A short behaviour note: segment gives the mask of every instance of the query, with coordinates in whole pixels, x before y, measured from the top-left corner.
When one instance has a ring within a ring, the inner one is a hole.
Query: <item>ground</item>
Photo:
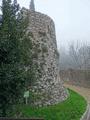
[[[78,86],[68,84],[64,84],[64,86],[73,90],[77,92],[84,97],[87,101],[89,105],[90,106],[90,88],[86,88]],[[90,108],[89,106],[89,110],[88,115],[86,120],[90,120]]]
[[[81,116],[82,116],[86,109],[87,104],[85,99],[81,96],[75,92],[71,90],[69,90],[69,95],[68,99],[67,99],[64,101],[58,104],[52,106],[42,107],[40,108],[36,107],[32,107],[29,105],[23,105],[17,106],[17,110],[19,110],[22,114],[23,117],[28,117],[26,118],[30,117],[28,118],[32,117],[30,118],[34,117],[38,117],[42,118],[42,117],[46,120],[80,120]]]

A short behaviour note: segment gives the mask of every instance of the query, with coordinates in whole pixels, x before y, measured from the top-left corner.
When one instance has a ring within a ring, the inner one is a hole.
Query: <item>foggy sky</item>
[[[62,46],[68,47],[67,46],[70,42],[74,40],[75,41],[80,40],[78,41],[83,41],[83,42],[87,41],[87,43],[90,43],[90,0],[35,0],[35,5],[36,11],[38,11],[46,14],[50,16],[54,21],[56,26],[56,30],[57,40],[58,48],[60,48],[60,44]],[[19,0],[17,1],[21,4],[20,5],[25,7],[28,8],[30,1],[31,0]]]

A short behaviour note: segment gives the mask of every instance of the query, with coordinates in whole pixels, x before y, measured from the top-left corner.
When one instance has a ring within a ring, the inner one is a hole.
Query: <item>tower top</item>
[[[35,7],[34,0],[31,0],[29,8],[31,11],[35,11]]]

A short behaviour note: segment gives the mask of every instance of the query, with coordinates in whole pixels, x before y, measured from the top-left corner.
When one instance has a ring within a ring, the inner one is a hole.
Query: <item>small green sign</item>
[[[29,91],[25,91],[27,92],[24,92],[24,98],[28,98],[29,96]]]

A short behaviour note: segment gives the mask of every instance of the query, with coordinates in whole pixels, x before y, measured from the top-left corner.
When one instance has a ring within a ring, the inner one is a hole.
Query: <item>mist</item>
[[[90,44],[90,1],[88,0],[57,0],[45,0],[39,1],[41,0],[35,0],[35,5],[36,11],[38,11],[42,13],[46,14],[52,18],[54,20],[56,29],[57,45],[59,50],[62,46],[66,49],[68,49],[68,45],[73,42],[77,42],[77,40],[86,44]],[[26,0],[18,0],[19,3],[21,7],[24,7],[29,8],[29,6],[30,0],[24,1]],[[0,0],[0,4],[1,2],[1,0]]]

